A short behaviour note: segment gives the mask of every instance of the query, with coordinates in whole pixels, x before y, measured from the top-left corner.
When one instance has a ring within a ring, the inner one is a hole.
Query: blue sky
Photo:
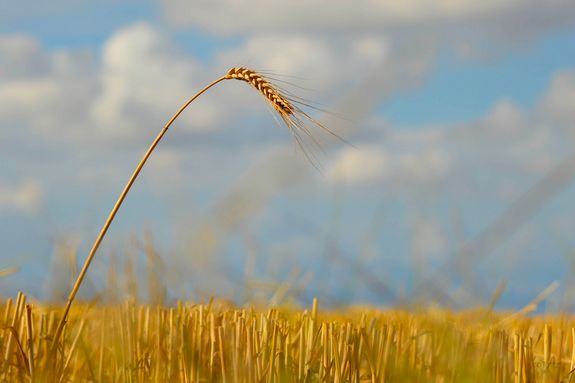
[[[490,59],[477,62],[459,59],[450,52],[440,52],[433,72],[421,87],[397,96],[385,103],[380,110],[381,114],[398,126],[421,125],[439,123],[462,122],[479,118],[487,113],[494,103],[503,98],[511,100],[520,107],[527,108],[533,107],[547,87],[555,72],[575,67],[575,48],[572,31],[558,31],[545,36],[525,47],[518,47],[511,51]]]
[[[572,281],[568,269],[575,210],[571,203],[575,190],[569,181],[541,197],[525,222],[512,220],[512,232],[461,271],[445,265],[498,221],[518,199],[571,156],[575,130],[575,7],[567,0],[545,5],[535,1],[439,2],[432,8],[420,0],[403,4],[382,0],[326,6],[324,0],[283,3],[249,0],[259,13],[248,13],[234,2],[71,2],[60,0],[48,6],[25,3],[3,5],[0,20],[0,269],[18,267],[18,272],[0,279],[4,296],[22,289],[47,300],[62,295],[70,277],[60,255],[70,249],[80,264],[106,215],[138,159],[161,126],[188,96],[233,66],[247,65],[268,71],[293,92],[347,118],[311,110],[312,114],[353,144],[353,147],[316,132],[326,153],[318,153],[323,171],[315,170],[274,119],[259,95],[244,84],[225,84],[207,94],[189,109],[167,135],[128,197],[95,262],[85,296],[103,291],[112,253],[124,261],[132,246],[141,265],[145,259],[139,243],[151,232],[165,265],[162,277],[171,297],[201,298],[213,294],[244,300],[237,287],[250,292],[250,299],[278,300],[277,291],[288,286],[285,298],[306,301],[315,294],[327,302],[392,304],[404,299],[420,299],[420,284],[440,285],[450,305],[483,304],[501,281],[509,282],[501,304],[518,308],[555,280],[561,286],[551,301],[569,308],[573,303],[566,292]]]

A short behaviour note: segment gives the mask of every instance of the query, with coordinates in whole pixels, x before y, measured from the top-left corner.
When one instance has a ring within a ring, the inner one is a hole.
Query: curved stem
[[[210,88],[229,77],[223,76],[205,87],[188,100],[173,116],[162,129],[152,143],[131,176],[111,211],[92,247],[78,276],[70,293],[61,319],[60,320],[54,337],[52,341],[51,351],[54,352],[57,346],[57,343],[67,319],[68,313],[82,282],[93,259],[107,231],[126,196],[147,160],[155,148],[171,125],[178,117],[193,101]]]

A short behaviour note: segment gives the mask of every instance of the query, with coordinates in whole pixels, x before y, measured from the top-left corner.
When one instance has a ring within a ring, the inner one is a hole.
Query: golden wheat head
[[[230,79],[238,79],[247,82],[252,85],[265,97],[269,100],[276,111],[282,116],[287,116],[292,115],[295,111],[295,109],[291,102],[284,96],[261,75],[255,71],[244,67],[234,67],[228,71],[226,77]]]

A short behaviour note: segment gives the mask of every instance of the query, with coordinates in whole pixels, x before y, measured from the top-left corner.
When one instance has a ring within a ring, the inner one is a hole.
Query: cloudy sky
[[[19,271],[0,278],[2,296],[22,289],[46,300],[62,294],[74,268],[64,260],[69,252],[80,263],[129,175],[159,129],[192,94],[236,65],[259,69],[282,87],[320,108],[306,111],[350,143],[335,140],[313,124],[309,125],[323,149],[314,148],[319,170],[309,162],[259,94],[242,83],[225,82],[201,97],[177,121],[150,160],[123,207],[94,263],[84,295],[103,292],[111,263],[122,269],[133,250],[136,264],[143,264],[150,236],[163,264],[158,273],[170,297],[202,297],[216,293],[239,301],[259,296],[277,303],[292,297],[304,302],[317,295],[326,302],[387,304],[422,299],[457,305],[485,303],[506,282],[500,305],[520,308],[556,280],[560,287],[550,301],[567,308],[575,302],[567,293],[575,266],[575,203],[575,2],[568,0],[429,1],[425,0],[295,1],[108,1],[98,2],[57,0],[45,5],[30,1],[8,2],[0,6],[0,270],[15,268]]]

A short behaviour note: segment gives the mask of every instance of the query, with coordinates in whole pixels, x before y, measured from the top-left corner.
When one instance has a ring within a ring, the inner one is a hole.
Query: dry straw
[[[48,342],[56,328],[54,308],[42,306],[31,307],[22,293],[15,302],[10,299],[0,306],[0,318],[6,331],[0,332],[0,382],[7,382],[240,382],[278,383],[283,382],[348,382],[352,383],[383,382],[453,383],[461,382],[526,383],[572,382],[575,363],[575,331],[572,317],[564,314],[526,317],[520,315],[504,321],[509,315],[480,309],[457,312],[435,308],[410,313],[400,310],[379,310],[366,308],[325,310],[319,313],[316,299],[311,309],[269,308],[234,308],[222,302],[212,301],[206,304],[192,304],[181,302],[171,307],[160,305],[141,305],[132,301],[104,307],[80,306],[72,312],[58,347],[58,355],[52,359]]]
[[[231,68],[224,76],[222,76],[205,87],[188,100],[173,116],[162,129],[152,143],[131,176],[116,202],[95,241],[76,280],[69,296],[52,342],[52,354],[55,352],[72,304],[90,265],[107,231],[134,182],[147,160],[171,125],[188,106],[201,95],[209,89],[222,81],[230,79],[242,80],[254,86],[269,102],[285,123],[290,132],[309,160],[313,163],[313,159],[308,155],[304,145],[303,134],[317,144],[303,120],[310,121],[333,135],[335,135],[294,105],[294,101],[284,95],[263,76],[254,70],[242,67]]]

